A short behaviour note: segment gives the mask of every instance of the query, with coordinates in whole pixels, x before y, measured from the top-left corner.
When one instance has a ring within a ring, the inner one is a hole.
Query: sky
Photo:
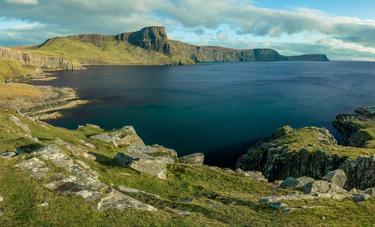
[[[39,44],[51,37],[85,33],[116,34],[128,31],[135,31],[145,26],[157,25],[166,26],[169,38],[199,45],[217,45],[243,49],[250,48],[273,48],[285,55],[291,55],[311,53],[326,53],[330,59],[339,60],[368,60],[375,61],[375,0],[0,0],[0,45],[6,46]]]

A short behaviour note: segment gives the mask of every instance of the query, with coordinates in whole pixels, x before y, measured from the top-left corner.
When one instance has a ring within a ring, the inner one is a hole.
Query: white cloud
[[[49,33],[58,34],[97,33],[112,34],[139,29],[141,27],[151,25],[165,25],[172,37],[195,43],[204,44],[229,45],[235,47],[242,45],[247,47],[262,43],[268,46],[278,43],[299,43],[308,47],[315,45],[334,47],[334,45],[355,51],[373,55],[372,51],[375,46],[375,20],[366,20],[354,17],[333,16],[323,12],[311,9],[301,8],[290,10],[281,10],[261,8],[254,5],[248,0],[152,0],[123,1],[115,0],[59,0],[49,1],[45,0],[32,7],[21,7],[10,4],[6,4],[0,7],[0,15],[10,18],[17,18],[22,21],[38,22],[44,25],[32,31],[26,27],[24,36],[30,36],[32,32],[39,34],[34,36],[48,38]],[[9,2],[36,4],[38,0],[5,0]],[[34,40],[39,43],[44,40]],[[222,29],[223,25],[228,29]],[[315,48],[309,51],[315,52]],[[0,36],[5,34],[0,32]],[[294,49],[292,45],[288,47]]]
[[[23,4],[36,5],[38,4],[38,0],[6,0],[7,3],[18,4]]]

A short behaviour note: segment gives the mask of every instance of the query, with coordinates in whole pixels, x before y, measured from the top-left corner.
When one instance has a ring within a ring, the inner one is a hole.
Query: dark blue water
[[[278,127],[288,124],[294,127],[300,127],[310,125],[323,126],[332,130],[331,123],[337,114],[351,111],[358,106],[375,104],[375,63],[365,62],[255,62],[253,63],[228,63],[173,67],[115,66],[90,66],[87,71],[57,72],[58,80],[42,83],[57,86],[65,86],[77,88],[82,98],[92,100],[92,104],[69,110],[63,111],[65,117],[49,122],[55,125],[73,129],[82,124],[89,123],[97,124],[107,129],[117,128],[127,125],[133,125],[147,144],[157,143],[177,150],[180,155],[196,152],[206,153],[207,163],[223,166],[232,165],[238,157],[242,153],[255,141],[267,137]]]

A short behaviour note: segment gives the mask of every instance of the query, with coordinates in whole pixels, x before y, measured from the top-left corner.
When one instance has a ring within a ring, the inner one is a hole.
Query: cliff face
[[[84,48],[96,48],[96,54],[99,60],[93,61],[98,64],[102,63],[106,64],[110,63],[119,64],[151,64],[181,64],[194,64],[202,62],[255,61],[285,61],[289,60],[294,61],[306,60],[313,61],[328,61],[327,56],[318,54],[314,55],[306,55],[290,57],[281,55],[276,51],[272,49],[236,49],[214,46],[198,46],[168,39],[168,36],[164,27],[158,26],[146,27],[138,31],[121,33],[115,36],[99,35],[95,34],[91,35],[81,35],[64,37],[70,41],[61,45],[55,42],[66,42],[63,37],[48,40],[38,47],[44,50],[63,51],[64,48],[69,50],[67,56],[75,56],[75,52],[80,52],[80,44],[92,44],[96,47],[88,46]],[[129,59],[137,59],[141,55],[142,59],[133,61]],[[78,43],[70,43],[75,40]],[[83,52],[80,56],[85,55]],[[89,61],[82,61],[85,63]],[[152,58],[153,60],[147,59]]]
[[[0,58],[3,59],[12,60],[17,62],[25,66],[41,67],[44,70],[69,70],[80,69],[83,67],[79,63],[61,56],[55,55],[44,55],[33,53],[26,51],[16,50],[8,48],[0,47]]]

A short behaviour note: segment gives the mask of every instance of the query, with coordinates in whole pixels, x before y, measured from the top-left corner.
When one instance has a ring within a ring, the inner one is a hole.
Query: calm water
[[[375,104],[375,63],[363,62],[257,62],[255,63],[228,63],[173,67],[93,66],[84,71],[64,72],[57,73],[58,80],[40,83],[58,86],[65,86],[77,88],[82,98],[92,100],[94,103],[74,109],[64,111],[65,118],[49,122],[55,125],[73,129],[82,124],[89,123],[97,124],[107,129],[117,128],[127,125],[133,125],[147,144],[157,143],[177,150],[180,155],[196,152],[206,153],[207,163],[223,166],[232,165],[241,153],[245,152],[249,145],[260,139],[268,136],[278,127],[288,124],[294,127],[310,125],[323,126],[333,130],[330,123],[338,113],[350,112],[357,106]]]

